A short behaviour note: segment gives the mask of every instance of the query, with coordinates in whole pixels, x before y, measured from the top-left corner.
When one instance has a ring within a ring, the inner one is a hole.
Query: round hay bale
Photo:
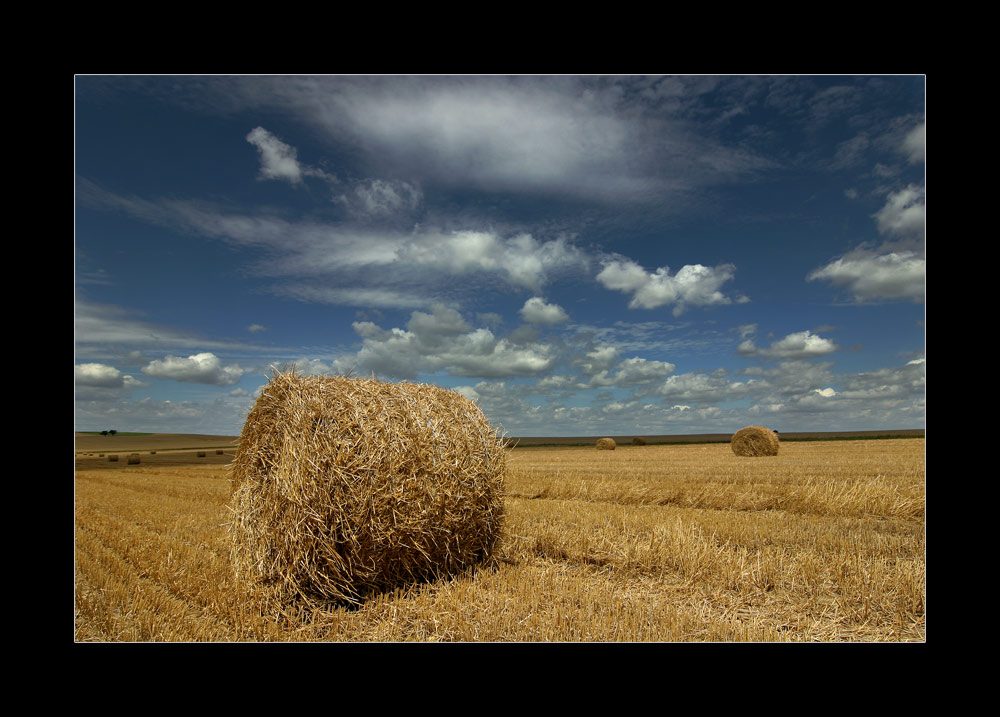
[[[217,449],[216,451],[216,455],[222,455],[224,454],[224,450],[220,449]]]
[[[641,446],[646,445],[646,440],[641,437],[634,437],[632,440],[632,446]]]
[[[140,457],[138,453],[134,453],[127,456],[127,465],[133,465],[140,464]]]
[[[613,438],[607,437],[598,439],[596,443],[596,450],[616,450],[616,443]]]
[[[473,401],[437,386],[408,383],[389,384],[372,379],[299,375],[292,370],[275,372],[248,415],[230,468],[233,488],[229,506],[233,515],[228,530],[238,582],[251,596],[280,603],[358,602],[372,594],[406,584],[449,575],[494,558],[503,518],[503,483],[507,455],[503,441]]]
[[[746,457],[773,456],[778,455],[779,445],[779,438],[775,432],[765,427],[757,426],[749,426],[736,431],[731,440],[731,448],[736,455]]]
[[[204,451],[198,451],[197,453],[197,457],[199,458],[203,458],[206,457],[206,452]]]
[[[118,462],[119,458],[120,457],[116,454],[109,454],[108,457],[108,461],[111,462]]]

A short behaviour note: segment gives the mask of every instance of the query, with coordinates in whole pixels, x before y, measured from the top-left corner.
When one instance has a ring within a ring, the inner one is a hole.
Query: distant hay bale
[[[150,455],[155,455],[156,453],[156,451],[149,451]]]
[[[774,456],[778,454],[780,441],[776,432],[762,426],[749,426],[736,431],[731,440],[731,446],[734,453],[738,456],[749,457]]]
[[[118,462],[119,458],[117,454],[109,454],[108,457],[108,461],[111,462]]]
[[[279,603],[358,602],[376,593],[418,581],[447,576],[495,558],[503,517],[503,483],[507,456],[504,442],[475,403],[457,393],[431,385],[382,383],[375,379],[299,375],[293,369],[275,373],[248,414],[231,466],[231,560],[242,588],[251,596]]]
[[[224,454],[224,450],[221,449],[217,449],[216,451],[216,455],[220,455]]]
[[[197,453],[197,457],[199,458],[203,458],[206,457],[206,452],[204,451],[198,451]]]
[[[646,440],[641,437],[634,437],[632,440],[632,445],[637,446],[641,446],[646,445]]]
[[[598,439],[596,443],[596,450],[616,450],[616,443],[613,438],[607,437]]]
[[[127,456],[127,465],[133,465],[140,464],[140,457],[138,453],[134,453]]]

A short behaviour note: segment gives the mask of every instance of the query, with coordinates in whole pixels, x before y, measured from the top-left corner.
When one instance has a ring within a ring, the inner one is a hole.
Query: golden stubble
[[[157,467],[142,465],[78,472],[76,480],[76,639],[80,641],[232,641],[757,642],[877,642],[925,640],[924,439],[783,443],[778,457],[735,457],[728,445],[620,446],[613,452],[586,447],[514,449],[508,457],[503,534],[493,566],[475,566],[449,578],[417,583],[377,594],[354,609],[319,604],[276,618],[237,598],[225,522],[231,489],[224,466]]]

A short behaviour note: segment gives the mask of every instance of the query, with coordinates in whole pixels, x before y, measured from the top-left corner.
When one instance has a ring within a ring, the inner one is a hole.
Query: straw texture
[[[231,468],[233,491],[229,505],[234,517],[228,528],[232,543],[231,558],[243,586],[259,597],[285,602],[359,602],[371,594],[407,583],[449,575],[494,557],[503,519],[503,481],[507,456],[502,439],[473,402],[454,392],[434,386],[343,377],[303,376],[292,369],[274,374],[248,415]]]
[[[777,456],[779,448],[779,437],[773,430],[759,426],[748,426],[737,431],[731,440],[731,446],[734,453],[738,456],[748,457]]]
[[[598,439],[596,443],[596,449],[601,450],[616,450],[616,443],[613,438],[607,437]]]

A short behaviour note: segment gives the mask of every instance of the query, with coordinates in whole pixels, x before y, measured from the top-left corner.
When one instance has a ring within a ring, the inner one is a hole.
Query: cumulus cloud
[[[96,363],[83,363],[75,366],[75,382],[77,386],[83,386],[113,388],[121,387],[123,383],[122,373],[112,366]]]
[[[622,351],[617,347],[609,344],[602,344],[588,350],[583,357],[576,361],[585,375],[591,376],[608,369],[617,361]]]
[[[651,383],[673,373],[676,367],[673,363],[646,359],[638,357],[633,357],[624,360],[617,365],[617,370],[613,372],[603,369],[592,375],[589,382],[579,386],[584,388],[603,387],[611,387],[628,388]]]
[[[489,329],[472,327],[453,309],[436,304],[429,313],[414,310],[406,328],[384,329],[371,321],[354,322],[354,330],[363,340],[362,347],[356,354],[339,358],[335,364],[340,370],[349,365],[365,372],[370,371],[394,377],[414,379],[418,372],[432,373],[443,370],[455,376],[493,378],[537,375],[550,369],[557,358],[554,349],[546,344],[518,344],[506,338],[498,337]]]
[[[839,348],[833,341],[820,337],[807,330],[787,335],[782,339],[773,343],[766,349],[758,348],[750,338],[738,345],[738,351],[742,356],[770,359],[802,359],[815,358],[827,355],[835,351]]]
[[[669,267],[661,267],[650,273],[630,259],[616,258],[604,262],[602,270],[595,278],[606,288],[633,295],[628,308],[643,308],[650,309],[670,304],[674,304],[673,315],[678,316],[684,313],[689,306],[701,306],[729,304],[733,301],[719,290],[722,285],[734,277],[735,265],[725,264],[711,268],[699,264],[683,266],[675,275],[671,275]],[[741,296],[736,301],[743,302],[746,298]]]
[[[658,387],[656,394],[672,403],[679,401],[696,404],[716,403],[735,398],[742,398],[747,392],[746,384],[742,382],[732,382],[725,375],[702,373],[688,373],[671,376]]]
[[[914,250],[893,250],[860,248],[807,275],[808,281],[825,280],[836,286],[846,288],[857,303],[881,299],[900,299],[922,302],[925,296],[925,257]]]
[[[526,301],[520,312],[523,319],[530,323],[551,325],[565,322],[569,320],[569,316],[562,307],[556,304],[549,304],[539,297],[532,297]]]
[[[75,366],[75,397],[77,401],[102,401],[120,398],[126,395],[133,389],[145,387],[149,384],[122,372],[115,367],[99,363],[83,363]]]
[[[891,193],[882,209],[874,215],[879,232],[890,236],[890,241],[877,248],[864,245],[811,272],[807,277],[808,281],[827,280],[834,286],[845,287],[857,303],[881,299],[898,299],[921,302],[925,296],[925,257],[923,243],[926,222],[925,191],[922,186],[910,185],[899,191]]]
[[[884,207],[874,215],[879,232],[906,239],[921,239],[924,235],[926,219],[925,192],[924,187],[912,184],[899,191],[890,193]]]
[[[237,365],[224,366],[219,358],[214,353],[204,352],[183,358],[169,355],[161,360],[154,360],[142,369],[143,373],[153,378],[174,380],[184,382],[223,386],[232,386],[239,382],[245,371]]]

